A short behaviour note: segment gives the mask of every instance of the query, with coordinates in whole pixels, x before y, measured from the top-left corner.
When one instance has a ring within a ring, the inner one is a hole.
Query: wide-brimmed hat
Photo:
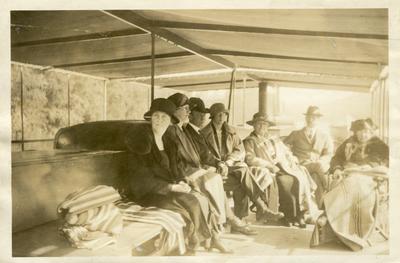
[[[203,101],[199,98],[195,97],[191,97],[189,100],[189,106],[191,111],[197,111],[203,113],[209,113],[210,111],[210,110],[206,108]]]
[[[355,132],[366,129],[373,130],[374,130],[377,128],[375,124],[373,123],[371,119],[360,119],[352,122],[351,125],[350,130],[354,132]]]
[[[226,106],[222,103],[214,103],[210,108],[210,119],[214,117],[216,115],[222,112],[227,113],[225,114],[229,114],[229,110],[224,107]]]
[[[185,105],[188,105],[189,101],[188,97],[185,95],[181,93],[176,93],[168,97],[168,100],[174,103],[177,108],[181,107]]]
[[[268,116],[264,113],[260,112],[253,114],[253,119],[249,121],[245,122],[248,124],[252,126],[257,122],[262,122],[266,123],[270,126],[276,126],[276,124],[270,120]]]
[[[304,115],[309,116],[316,116],[320,117],[323,116],[320,112],[320,111],[319,107],[315,106],[309,106],[306,113],[304,113]]]
[[[144,119],[149,120],[150,120],[153,113],[157,111],[163,112],[167,114],[171,117],[171,120],[173,124],[179,123],[179,119],[173,115],[175,114],[176,108],[175,104],[169,100],[164,98],[158,98],[154,100],[153,100],[151,104],[150,110],[144,114]]]

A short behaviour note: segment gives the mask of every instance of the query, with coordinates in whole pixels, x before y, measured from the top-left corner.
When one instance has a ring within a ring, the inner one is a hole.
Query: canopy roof
[[[229,89],[232,69],[236,70],[236,80],[240,88],[245,77],[246,83],[255,84],[259,81],[265,81],[287,86],[360,91],[367,91],[374,79],[378,78],[383,66],[388,64],[388,9],[289,9],[233,10],[120,10],[104,11],[100,10],[82,11],[12,11],[11,16],[11,53],[13,61],[59,68],[111,79],[119,79],[150,83],[152,37],[150,33],[154,33],[155,61],[155,84],[159,86],[185,90]]]

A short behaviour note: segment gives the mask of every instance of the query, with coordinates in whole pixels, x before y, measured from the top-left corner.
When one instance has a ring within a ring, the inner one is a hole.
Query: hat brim
[[[219,112],[212,114],[210,114],[210,118],[211,120],[214,116],[214,115],[218,114],[222,112],[227,114],[228,115],[229,115],[229,111],[227,110]]]
[[[196,111],[202,113],[210,113],[210,110],[206,108],[202,110],[195,108],[190,110],[192,111]]]
[[[175,124],[179,123],[179,119],[175,116],[167,113],[168,112],[160,111],[165,113],[167,114],[171,117],[171,121],[174,125]],[[144,114],[144,118],[145,120],[149,120],[150,122],[151,118],[151,115],[155,112],[152,110],[150,110]]]
[[[251,126],[255,126],[253,125],[257,122],[261,122],[268,123],[268,124],[271,128],[271,126],[276,126],[276,123],[275,123],[271,121],[259,120],[255,121],[252,120],[248,121],[246,123]]]
[[[321,117],[324,115],[319,113],[317,114],[304,113],[302,113],[306,116],[316,116]]]

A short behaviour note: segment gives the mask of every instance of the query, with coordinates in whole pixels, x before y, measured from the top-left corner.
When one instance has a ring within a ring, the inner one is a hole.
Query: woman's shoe
[[[221,252],[221,253],[226,254],[233,254],[234,252],[234,251],[228,248],[224,245],[220,239],[213,238],[211,242],[211,246],[208,250],[208,251],[212,251],[213,248],[215,248]]]
[[[284,218],[283,217],[280,221],[279,219],[280,225],[287,227],[291,227],[292,225],[292,224],[288,219]]]
[[[303,218],[299,218],[301,219],[298,219],[297,224],[298,222],[298,227],[303,229],[307,227],[307,226]]]
[[[196,251],[193,249],[191,249],[187,248],[185,254],[184,252],[183,256],[195,256],[196,255]]]

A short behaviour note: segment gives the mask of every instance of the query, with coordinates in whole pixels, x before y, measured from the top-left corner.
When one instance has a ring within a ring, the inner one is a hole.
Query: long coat
[[[205,197],[194,192],[186,193],[182,193],[172,192],[169,185],[185,179],[174,169],[177,158],[176,154],[177,150],[176,145],[164,136],[163,139],[167,159],[163,158],[162,154],[157,147],[150,124],[144,124],[127,133],[125,140],[129,153],[129,175],[126,180],[130,190],[130,197],[135,201],[144,206],[154,206],[174,211],[181,214],[186,223],[185,232],[189,239],[189,245],[196,246],[198,242],[210,237],[212,229],[217,229],[216,220],[211,216],[211,212],[207,213],[210,209],[204,208],[208,206],[209,201]]]
[[[203,136],[198,132],[189,124],[184,127],[184,132],[193,140],[195,148],[199,154],[201,161],[202,164],[214,167],[216,167],[219,161],[210,151],[207,145],[207,143]]]
[[[222,157],[213,131],[212,122],[211,122],[200,131],[205,139],[208,146],[211,151],[219,160],[226,161],[231,160],[234,162],[243,162],[245,157],[245,152],[243,144],[235,129],[226,123],[224,123],[222,128],[223,136],[227,139],[221,143],[224,143],[227,150],[227,155]]]
[[[295,177],[299,183],[299,204],[302,210],[308,210],[312,216],[315,214],[315,205],[312,199],[312,192],[316,189],[316,185],[305,168],[299,165],[289,149],[284,145],[282,141],[276,138],[274,139],[262,138],[253,132],[244,140],[244,144],[246,151],[246,161],[248,165],[253,166],[270,167],[276,165],[280,166],[281,172]]]
[[[225,203],[225,194],[223,186],[223,182],[221,176],[215,172],[215,170],[208,169],[203,164],[198,148],[192,138],[185,130],[186,128],[181,129],[178,125],[173,125],[167,130],[166,135],[167,140],[175,146],[175,170],[181,178],[183,178],[194,188],[208,198],[218,223],[222,224],[226,222]],[[203,155],[207,153],[202,152]]]
[[[317,129],[312,140],[309,139],[305,132],[305,128],[294,131],[285,138],[284,143],[290,146],[292,151],[295,156],[299,159],[300,163],[304,163],[306,161],[314,160],[318,160],[329,164],[331,158],[333,154],[333,141],[329,135]]]

